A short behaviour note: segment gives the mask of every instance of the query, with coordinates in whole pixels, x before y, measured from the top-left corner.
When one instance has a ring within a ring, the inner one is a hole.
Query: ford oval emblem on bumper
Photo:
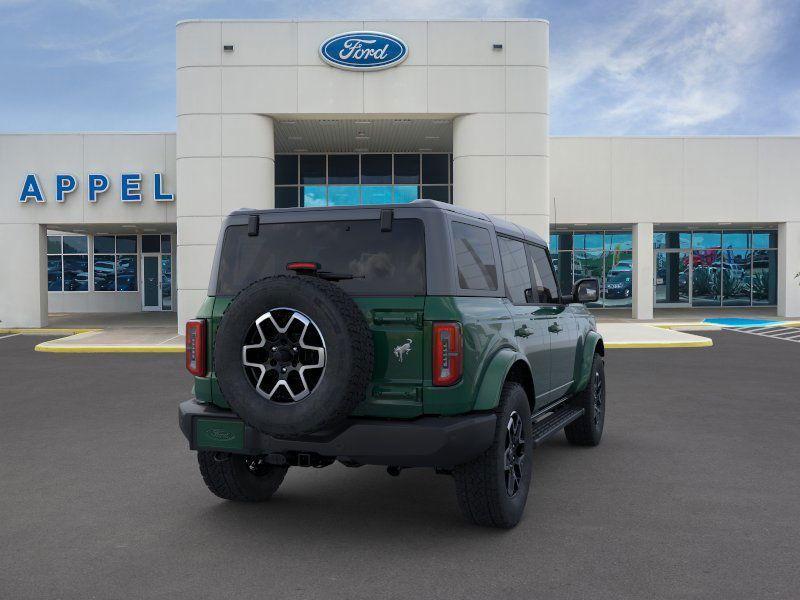
[[[321,45],[319,51],[323,60],[334,67],[352,70],[378,70],[395,66],[406,59],[408,52],[408,47],[402,40],[395,36],[384,33],[369,31],[357,31],[339,34],[324,41]]]

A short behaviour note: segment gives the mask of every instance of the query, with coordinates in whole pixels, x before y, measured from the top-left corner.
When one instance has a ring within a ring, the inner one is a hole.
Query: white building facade
[[[192,316],[203,299],[222,218],[234,209],[404,202],[423,197],[450,202],[518,222],[549,238],[563,288],[584,275],[603,279],[603,307],[631,307],[634,317],[648,319],[659,306],[775,307],[780,316],[800,316],[800,288],[793,276],[800,266],[800,138],[548,138],[548,23],[537,20],[505,21],[190,21],[177,24],[177,134],[94,134],[0,135],[0,318],[0,326],[43,326],[49,312],[174,310],[180,324]]]

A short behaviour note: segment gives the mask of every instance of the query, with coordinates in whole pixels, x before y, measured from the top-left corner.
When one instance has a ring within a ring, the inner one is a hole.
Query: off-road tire
[[[603,357],[595,352],[593,359],[591,374],[586,388],[574,397],[571,402],[574,406],[584,409],[584,414],[579,418],[565,427],[565,435],[570,444],[580,446],[597,446],[601,441],[606,410],[605,401],[606,390],[605,385],[604,362]]]
[[[494,440],[489,449],[468,463],[456,467],[453,472],[459,508],[465,518],[479,525],[501,528],[511,528],[518,524],[523,514],[533,474],[532,467],[532,433],[531,416],[528,398],[524,388],[516,382],[509,382],[504,384],[498,409]],[[505,462],[507,427],[514,413],[521,421],[524,448],[520,482],[516,492],[512,497],[507,490]]]
[[[343,421],[366,396],[373,372],[374,354],[372,336],[364,316],[355,301],[336,284],[311,276],[276,275],[259,280],[240,291],[225,310],[215,337],[214,368],[223,397],[244,421],[266,434],[287,437],[309,434],[333,429]],[[279,403],[260,395],[246,375],[242,360],[242,351],[245,335],[256,320],[265,312],[282,307],[299,312],[314,322],[324,339],[326,364],[321,378],[309,395],[291,403]]]
[[[258,460],[258,457],[251,457],[243,455],[206,451],[198,451],[197,456],[201,474],[206,485],[211,492],[217,496],[226,500],[248,502],[259,502],[268,500],[277,490],[285,477],[288,467],[271,465],[264,463],[256,465],[255,473],[248,465],[248,461]]]

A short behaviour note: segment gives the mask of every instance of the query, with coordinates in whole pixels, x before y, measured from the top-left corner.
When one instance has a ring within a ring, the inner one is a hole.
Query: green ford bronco
[[[601,439],[605,412],[604,347],[593,317],[581,303],[596,301],[599,287],[597,279],[579,280],[568,298],[560,294],[545,243],[534,233],[509,222],[439,202],[420,200],[409,204],[368,207],[302,208],[234,212],[223,222],[206,302],[186,330],[186,366],[194,376],[194,398],[179,405],[179,424],[197,454],[202,478],[213,493],[228,500],[259,501],[268,499],[279,487],[289,467],[385,465],[392,476],[409,467],[429,467],[454,478],[458,503],[465,517],[481,525],[512,528],[522,517],[532,477],[532,450],[562,428],[571,444],[594,447]]]

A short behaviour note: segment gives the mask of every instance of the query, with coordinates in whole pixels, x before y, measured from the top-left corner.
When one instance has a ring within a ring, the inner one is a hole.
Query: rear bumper
[[[485,451],[492,443],[496,421],[494,413],[479,413],[450,417],[424,417],[409,421],[350,418],[338,431],[292,439],[277,438],[263,433],[244,423],[234,412],[203,404],[192,399],[179,404],[179,425],[192,450],[212,450],[248,454],[289,453],[305,453],[338,458],[364,464],[450,468],[469,461]]]

